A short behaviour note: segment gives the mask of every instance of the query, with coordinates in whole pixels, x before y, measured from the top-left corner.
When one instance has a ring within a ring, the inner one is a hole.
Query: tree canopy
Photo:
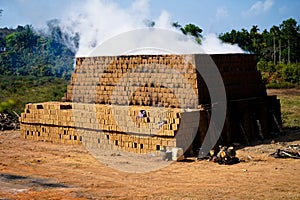
[[[175,22],[171,25],[174,27],[180,30],[181,30],[182,33],[186,35],[190,35],[195,38],[196,42],[200,44],[201,42],[202,36],[202,32],[203,30],[201,28],[194,24],[188,23],[190,24],[186,24],[183,28],[178,22]]]
[[[269,61],[273,61],[274,64],[281,63],[294,63],[300,61],[300,28],[295,19],[290,18],[290,19],[285,20],[278,26],[274,25],[268,30],[264,29],[261,33],[258,26],[253,25],[250,31],[243,29],[239,31],[233,29],[229,32],[223,33],[218,36],[224,42],[232,44],[237,44],[244,50],[251,53],[255,53],[259,60]]]

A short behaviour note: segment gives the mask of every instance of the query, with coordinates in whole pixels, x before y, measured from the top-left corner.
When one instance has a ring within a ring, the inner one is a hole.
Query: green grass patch
[[[281,102],[281,108],[283,124],[283,127],[292,128],[300,127],[300,95],[278,95],[279,98]]]
[[[285,89],[294,88],[298,85],[288,82],[281,82],[279,83],[270,83],[266,84],[266,88],[269,89]]]
[[[60,101],[67,89],[68,81],[60,78],[54,77],[45,77],[23,76],[0,76],[0,91],[1,89],[0,98],[0,102],[7,102],[10,100],[15,102],[14,107],[10,109],[19,113],[23,112],[25,104],[29,103],[33,103],[51,101]]]

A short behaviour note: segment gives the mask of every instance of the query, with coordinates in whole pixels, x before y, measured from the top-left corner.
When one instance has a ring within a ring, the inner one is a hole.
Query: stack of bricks
[[[179,129],[183,132],[189,131],[192,127],[197,128],[197,120],[193,126],[184,124],[180,128],[183,112],[181,109],[162,108],[152,108],[145,106],[115,106],[99,104],[72,103],[66,102],[60,103],[58,102],[47,102],[35,104],[27,104],[25,108],[25,112],[21,114],[21,134],[23,138],[41,141],[48,141],[57,143],[72,144],[78,144],[83,142],[87,145],[92,146],[96,146],[103,148],[112,148],[111,145],[114,145],[126,151],[138,153],[144,153],[155,152],[162,149],[176,147],[176,140],[175,136]],[[146,117],[141,118],[137,118],[141,109],[146,111]],[[191,120],[191,116],[187,119],[184,120]]]
[[[266,89],[262,81],[261,73],[256,69],[256,63],[255,56],[250,54],[225,54],[227,55],[218,54],[210,55],[210,56],[215,65],[218,69],[225,87],[226,92],[227,100],[232,100],[249,98],[266,96]],[[205,83],[202,78],[198,73],[198,83],[199,103],[201,104],[210,103],[209,94],[206,83]],[[202,71],[206,72],[210,70],[210,67],[205,68],[205,63],[207,55],[197,54],[199,55],[195,55],[195,62],[197,67],[204,68]],[[212,80],[216,78],[216,74],[209,74]],[[209,87],[215,87],[214,85]]]
[[[76,132],[74,120],[73,120],[72,106],[70,103],[48,102],[49,103],[33,104],[27,104],[24,111],[21,115],[20,120],[21,123],[20,126],[22,138],[29,139],[40,141],[46,141],[58,143],[71,144],[79,144],[81,139],[77,132]]]
[[[196,108],[198,104],[197,98],[194,98],[190,95],[198,96],[198,91],[196,67],[194,61],[194,55],[167,55],[145,56],[139,55],[137,56],[101,57],[97,57],[77,58],[76,69],[72,77],[71,83],[68,87],[68,91],[66,97],[67,101],[90,103],[126,105],[155,106],[174,107],[172,108],[185,107]],[[181,99],[180,103],[176,98]]]
[[[72,77],[71,83],[68,87],[68,91],[66,97],[67,101],[90,103],[109,104],[119,105],[160,106],[176,108],[196,108],[199,104],[210,103],[209,95],[206,83],[203,80],[201,75],[197,70],[197,66],[204,70],[209,67],[202,63],[203,55],[140,55],[136,56],[125,56],[113,57],[115,56],[77,58],[76,69]],[[224,83],[228,100],[240,99],[244,98],[266,96],[266,90],[264,85],[261,80],[261,74],[256,68],[256,63],[254,55],[246,54],[233,54],[219,55],[209,55],[217,67]],[[210,74],[211,78],[214,79],[214,74]]]
[[[21,134],[23,138],[36,140],[70,144],[78,144],[83,143],[87,146],[98,148],[119,149],[136,153],[151,153],[167,148],[180,147],[186,150],[192,142],[191,148],[196,149],[201,146],[210,122],[210,104],[219,102],[211,102],[207,86],[199,71],[209,71],[210,65],[203,60],[207,59],[207,55],[200,55],[144,55],[91,57],[77,58],[75,71],[63,102],[50,102],[35,104],[27,104],[20,118],[21,126]],[[228,104],[228,108],[224,127],[222,131],[222,140],[228,143],[249,140],[258,136],[257,120],[259,120],[261,132],[267,134],[269,127],[266,107],[267,103],[265,87],[262,82],[260,73],[256,69],[255,55],[243,54],[227,54],[225,55],[209,55],[217,67],[224,82]],[[138,113],[143,110],[147,114],[140,119]],[[220,85],[214,84],[209,86],[217,90]],[[209,78],[214,81],[217,76],[210,74]]]

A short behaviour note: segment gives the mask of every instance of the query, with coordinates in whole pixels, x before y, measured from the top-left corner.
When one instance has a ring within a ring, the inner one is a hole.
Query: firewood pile
[[[229,165],[239,163],[239,159],[236,156],[236,152],[234,148],[235,147],[230,146],[230,147],[223,146],[219,146],[219,150],[218,151],[212,150],[210,152],[209,160],[217,163],[222,164]]]
[[[289,158],[300,159],[300,145],[290,145],[288,146],[284,149],[277,149],[276,152],[275,152],[270,155],[276,158]]]
[[[5,112],[1,112],[0,115],[0,129],[1,131],[10,130],[15,130],[20,128],[19,115],[15,112],[13,112],[13,114]]]

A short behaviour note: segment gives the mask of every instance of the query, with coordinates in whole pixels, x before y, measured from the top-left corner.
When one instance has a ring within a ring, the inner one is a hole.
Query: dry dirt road
[[[189,162],[175,162],[162,169],[146,173],[126,173],[112,169],[99,162],[93,157],[81,145],[63,145],[25,140],[21,139],[18,131],[12,131],[0,132],[0,199],[82,199],[212,199],[300,199],[300,159],[277,159],[268,155],[277,149],[290,144],[300,144],[300,130],[289,130],[287,134],[275,139],[272,143],[270,140],[254,146],[242,148],[237,151],[237,155],[243,162],[233,165],[222,165],[204,160],[196,161],[191,158]]]

